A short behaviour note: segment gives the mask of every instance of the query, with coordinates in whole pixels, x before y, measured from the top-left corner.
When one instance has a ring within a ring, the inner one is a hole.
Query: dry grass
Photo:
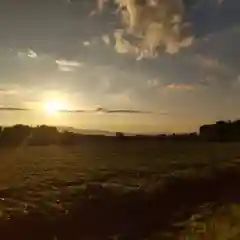
[[[0,149],[0,156],[1,161],[0,170],[0,207],[1,211],[0,232],[1,239],[52,239],[115,239],[238,239],[240,226],[239,208],[238,204],[240,197],[238,193],[238,187],[240,183],[240,143],[195,143],[127,142],[111,142],[113,143],[87,144],[71,147],[21,147],[17,149]]]

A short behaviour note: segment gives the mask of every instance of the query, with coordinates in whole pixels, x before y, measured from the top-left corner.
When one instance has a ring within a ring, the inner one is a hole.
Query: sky
[[[149,133],[164,132],[182,132],[197,131],[200,125],[221,120],[234,120],[240,118],[240,47],[240,0],[234,0],[37,0],[0,0],[0,125],[10,125],[19,123],[32,125],[43,124],[116,131]]]

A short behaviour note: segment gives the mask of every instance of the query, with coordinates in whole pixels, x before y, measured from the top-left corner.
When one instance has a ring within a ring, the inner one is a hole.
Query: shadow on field
[[[240,198],[239,186],[240,182],[240,170],[235,166],[225,168],[212,170],[204,170],[201,174],[189,176],[170,176],[166,178],[162,184],[148,191],[142,189],[119,191],[107,187],[103,187],[99,184],[88,184],[85,188],[75,195],[69,208],[64,208],[64,198],[59,200],[58,204],[62,206],[59,211],[43,213],[39,210],[32,210],[27,213],[18,214],[5,218],[0,221],[0,235],[1,239],[16,239],[20,240],[37,239],[51,240],[86,239],[147,239],[155,232],[177,232],[182,229],[173,226],[174,223],[186,220],[195,212],[198,207],[206,203],[213,203],[215,206],[232,202],[239,202]],[[1,197],[5,194],[0,192]]]

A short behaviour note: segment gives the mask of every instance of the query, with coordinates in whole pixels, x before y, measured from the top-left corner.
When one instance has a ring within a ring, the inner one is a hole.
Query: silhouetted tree
[[[200,127],[200,135],[203,139],[207,140],[224,141],[240,141],[240,120],[237,120],[233,122],[229,121],[228,122],[222,121],[218,121],[214,124],[210,125],[204,125]]]
[[[1,145],[17,146],[21,144],[22,143],[27,141],[29,136],[31,132],[31,128],[28,126],[19,124],[11,127],[5,127],[1,129],[0,142]]]
[[[42,125],[35,128],[33,128],[31,135],[30,144],[35,145],[44,145],[55,144],[59,142],[60,133],[59,132],[57,128],[55,127],[43,125]]]
[[[124,138],[124,134],[121,132],[116,132],[116,137],[121,139]]]

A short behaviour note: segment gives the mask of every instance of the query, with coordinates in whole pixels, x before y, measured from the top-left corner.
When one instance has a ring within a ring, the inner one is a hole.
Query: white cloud
[[[108,45],[110,44],[110,39],[108,35],[106,34],[102,36],[102,39],[105,44]]]
[[[85,41],[84,40],[83,45],[86,47],[90,46],[90,42],[89,41]]]
[[[66,72],[71,72],[75,70],[74,68],[67,66],[58,65],[58,69],[61,71]]]
[[[69,72],[73,71],[77,68],[82,66],[82,63],[75,61],[70,61],[62,59],[63,60],[57,60],[55,61],[58,66],[58,68],[60,71]]]
[[[25,52],[23,51],[19,51],[17,54],[19,58],[29,57],[30,58],[38,58],[38,57],[37,53],[32,50],[33,49],[29,49]]]
[[[116,0],[116,2],[119,6],[119,10],[123,29],[121,34],[114,34],[116,41],[115,50],[120,53],[128,53],[138,55],[137,59],[139,60],[145,57],[152,57],[156,55],[159,46],[163,46],[166,52],[173,54],[178,52],[182,48],[190,46],[193,41],[193,37],[190,36],[189,25],[183,22],[184,8],[182,0],[163,0],[159,1],[155,0],[147,0],[144,4],[140,4],[135,0]],[[131,42],[125,38],[129,36],[134,40]]]
[[[122,32],[120,31],[116,31],[114,34],[116,42],[115,45],[115,49],[118,53],[123,54],[129,53],[134,54],[136,54],[138,52],[138,48],[130,43],[129,41],[125,40],[122,36]]]
[[[147,82],[148,86],[151,87],[158,87],[159,85],[159,83],[157,79],[149,79]]]
[[[238,75],[237,80],[238,83],[240,83],[240,75]]]
[[[76,61],[61,60],[56,60],[56,63],[59,65],[73,67],[80,67],[82,64]]]
[[[28,57],[33,58],[37,58],[38,57],[37,53],[30,49],[28,51],[28,55],[27,53]]]

